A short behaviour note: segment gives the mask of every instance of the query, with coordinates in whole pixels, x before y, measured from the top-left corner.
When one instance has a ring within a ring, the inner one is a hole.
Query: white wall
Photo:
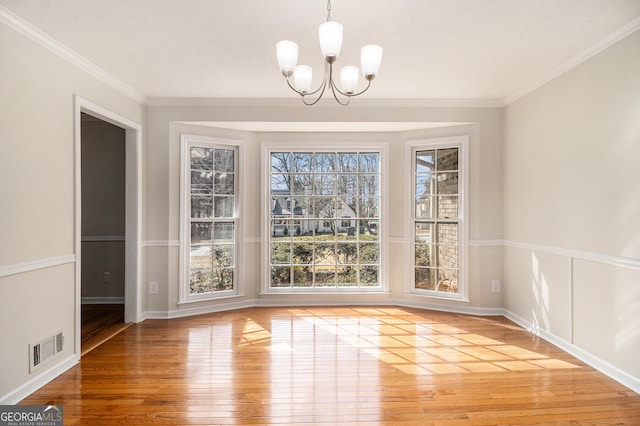
[[[509,106],[504,110],[504,254],[505,308],[513,318],[539,329],[541,333],[589,359],[635,389],[640,388],[640,219],[640,32],[636,32]]]
[[[75,288],[74,209],[74,95],[80,96],[139,123],[144,119],[141,105],[100,82],[67,61],[0,22],[0,157],[0,325],[0,343],[0,404],[13,403],[34,389],[45,380],[77,362],[75,331],[78,295]],[[65,334],[64,351],[54,361],[33,374],[29,374],[28,344],[61,330]]]
[[[465,134],[470,136],[470,240],[470,303],[447,303],[450,308],[479,312],[500,312],[503,294],[490,292],[490,279],[501,279],[502,250],[492,242],[501,238],[502,137],[501,112],[499,108],[415,108],[329,107],[301,107],[222,107],[212,106],[190,107],[153,106],[147,108],[147,193],[147,230],[145,248],[147,263],[145,282],[159,281],[159,295],[151,295],[145,290],[143,305],[147,317],[163,318],[253,304],[348,303],[401,303],[416,306],[444,308],[443,302],[409,296],[404,293],[405,282],[412,279],[406,264],[408,242],[407,223],[409,216],[407,204],[412,185],[407,180],[406,143],[411,140]],[[319,297],[283,296],[276,297],[260,295],[261,243],[261,141],[303,141],[320,143],[362,141],[388,142],[389,146],[389,204],[394,207],[389,212],[389,274],[390,294],[383,295]],[[180,136],[181,132],[244,140],[242,151],[245,171],[240,173],[243,181],[244,228],[242,269],[244,296],[217,302],[178,305],[179,287],[179,221],[180,193],[179,180]],[[472,123],[471,124],[406,132],[318,133],[260,133],[205,127],[198,122],[288,122],[391,122],[396,121],[423,122],[427,128],[431,122]]]

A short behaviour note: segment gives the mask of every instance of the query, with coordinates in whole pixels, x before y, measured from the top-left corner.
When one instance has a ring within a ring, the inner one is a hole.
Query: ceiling
[[[574,65],[623,36],[640,28],[640,0],[332,0],[332,19],[344,25],[343,48],[337,65],[359,65],[359,48],[368,43],[380,44],[384,49],[382,67],[366,97],[382,101],[453,100],[509,102]],[[286,84],[278,68],[275,55],[275,43],[282,39],[295,40],[300,48],[299,62],[312,65],[317,83],[321,75],[322,60],[317,37],[317,26],[326,20],[326,0],[0,0],[0,11],[17,18],[24,25],[33,26],[149,100],[161,98],[286,99],[295,97]]]

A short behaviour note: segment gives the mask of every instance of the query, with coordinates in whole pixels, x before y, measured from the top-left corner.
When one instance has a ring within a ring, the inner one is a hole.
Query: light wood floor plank
[[[640,424],[640,396],[564,352],[501,317],[477,317],[405,308],[381,307],[316,307],[312,308],[256,308],[170,320],[149,320],[132,326],[82,357],[82,362],[24,400],[23,404],[64,404],[65,425],[124,425],[302,424],[471,425],[518,424]]]

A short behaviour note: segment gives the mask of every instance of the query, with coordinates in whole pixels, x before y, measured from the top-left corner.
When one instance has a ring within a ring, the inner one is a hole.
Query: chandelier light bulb
[[[295,42],[288,40],[283,40],[278,42],[276,46],[278,64],[284,76],[290,76],[296,66],[298,58],[298,46]]]
[[[357,67],[353,66],[346,66],[342,68],[340,74],[341,85],[345,93],[350,94],[354,93],[357,87],[359,76],[359,71]]]
[[[378,45],[370,44],[362,47],[361,52],[361,63],[363,74],[367,80],[372,80],[377,75],[381,64],[382,52],[382,47]]]
[[[329,62],[331,57],[332,59],[331,63],[335,61],[339,55],[341,50],[343,29],[342,25],[333,21],[323,22],[319,27],[319,39],[322,52],[325,58]]]
[[[304,93],[308,93],[310,89],[311,85],[312,77],[312,67],[305,65],[299,65],[294,68],[293,75],[294,83],[296,87],[300,92]]]

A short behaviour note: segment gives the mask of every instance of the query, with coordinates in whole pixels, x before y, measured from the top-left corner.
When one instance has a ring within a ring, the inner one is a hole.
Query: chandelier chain
[[[331,20],[331,1],[329,0],[327,2],[327,22],[330,22]]]

